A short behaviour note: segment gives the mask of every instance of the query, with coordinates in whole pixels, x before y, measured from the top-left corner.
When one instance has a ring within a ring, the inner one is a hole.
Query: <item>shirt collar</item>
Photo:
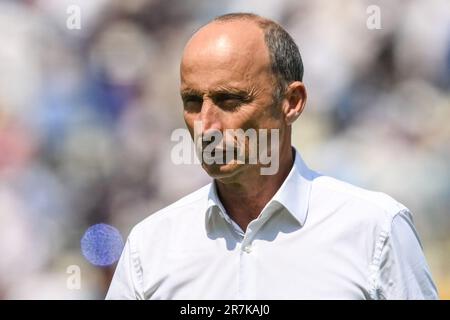
[[[293,167],[285,180],[279,189],[270,201],[266,205],[262,212],[264,212],[270,206],[276,205],[277,203],[283,207],[303,226],[306,220],[309,205],[309,201],[311,189],[311,183],[313,178],[314,172],[309,169],[304,162],[299,152],[293,147],[295,157]],[[218,196],[217,190],[215,182],[211,182],[208,195],[206,214],[206,227],[209,228],[213,212],[218,212],[227,222],[231,223],[231,219],[227,214]]]

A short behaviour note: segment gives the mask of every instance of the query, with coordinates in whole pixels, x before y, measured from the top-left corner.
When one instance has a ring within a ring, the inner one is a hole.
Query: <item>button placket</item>
[[[251,253],[253,249],[252,245],[248,244],[250,245],[246,245],[243,249],[244,252],[249,254],[250,253]]]
[[[255,266],[255,258],[252,253],[254,249],[252,242],[254,233],[248,227],[243,240],[241,243],[239,255],[240,256],[239,271],[239,284],[238,297],[241,299],[250,299],[254,298],[255,288],[256,283]]]

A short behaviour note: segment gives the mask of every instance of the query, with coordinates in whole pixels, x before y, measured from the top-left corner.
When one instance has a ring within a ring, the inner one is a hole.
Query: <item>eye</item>
[[[225,94],[217,96],[214,100],[216,104],[223,109],[228,110],[234,110],[246,102],[245,98],[239,95]]]
[[[186,96],[182,98],[183,102],[184,110],[187,112],[193,113],[196,112],[200,112],[203,103],[203,99],[199,96]]]

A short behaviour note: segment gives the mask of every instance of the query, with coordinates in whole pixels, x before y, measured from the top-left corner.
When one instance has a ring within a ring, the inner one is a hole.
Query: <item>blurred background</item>
[[[309,166],[316,170],[366,188],[385,192],[402,202],[412,211],[433,276],[443,299],[450,299],[450,4],[447,0],[420,1],[298,0],[248,1],[170,0],[2,0],[0,4],[0,299],[103,299],[115,266],[97,266],[81,248],[81,240],[90,226],[103,222],[116,228],[124,240],[134,225],[150,214],[209,182],[209,178],[198,165],[174,165],[170,160],[170,134],[174,129],[184,127],[179,89],[179,63],[183,46],[197,28],[217,15],[239,11],[252,12],[274,19],[285,27],[299,45],[305,67],[304,79],[309,97],[305,112],[294,127],[294,143]],[[381,16],[381,29],[370,30],[366,25],[368,5],[378,5]],[[80,9],[80,28],[71,28],[68,22],[73,12],[70,5]],[[80,272],[80,286],[70,286],[73,266]]]

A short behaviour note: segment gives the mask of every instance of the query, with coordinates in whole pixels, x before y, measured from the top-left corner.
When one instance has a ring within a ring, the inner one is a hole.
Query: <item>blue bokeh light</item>
[[[113,264],[119,259],[124,246],[123,238],[118,230],[111,225],[100,223],[101,224],[96,224],[88,228],[81,239],[81,251],[85,258],[92,264],[96,266],[108,266]]]

